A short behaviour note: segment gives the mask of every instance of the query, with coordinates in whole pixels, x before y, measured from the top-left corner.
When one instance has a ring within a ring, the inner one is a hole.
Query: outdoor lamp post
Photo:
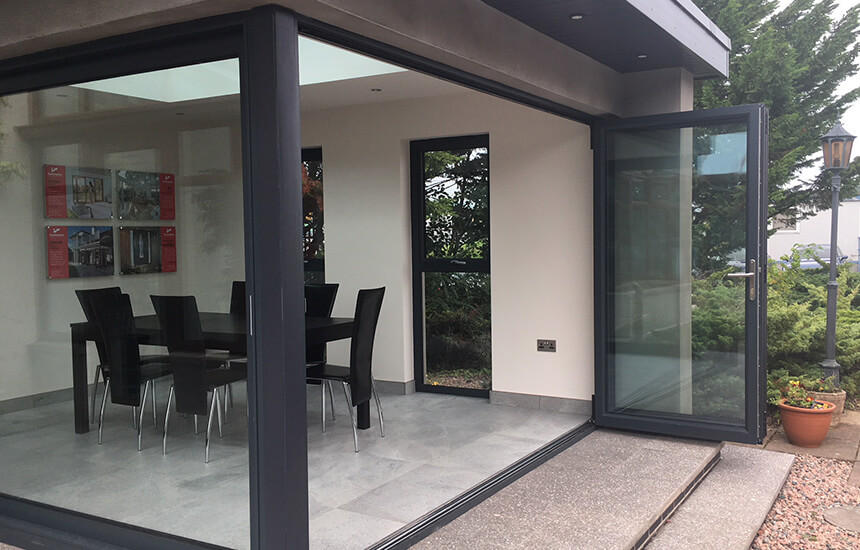
[[[837,271],[837,243],[839,196],[841,185],[841,171],[848,167],[854,136],[849,134],[838,121],[831,130],[821,138],[822,142],[824,161],[824,168],[833,172],[831,183],[832,198],[829,279],[827,290],[826,349],[826,355],[824,360],[821,364],[826,379],[832,377],[838,389],[840,382],[840,366],[835,359],[836,347]]]

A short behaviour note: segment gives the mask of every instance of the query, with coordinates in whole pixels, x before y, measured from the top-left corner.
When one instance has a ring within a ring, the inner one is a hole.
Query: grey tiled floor
[[[309,500],[311,546],[315,549],[363,548],[454,497],[510,463],[587,420],[582,416],[491,405],[486,400],[435,394],[383,395],[386,437],[380,438],[373,407],[373,429],[360,432],[361,453],[353,452],[351,429],[342,393],[335,393],[337,419],[321,434],[318,388],[310,386],[308,394]],[[74,435],[71,403],[63,403],[0,416],[0,491],[116,520],[236,548],[249,547],[247,434],[244,390],[236,390],[236,401],[222,439],[213,438],[210,464],[203,464],[203,438],[194,436],[191,418],[172,417],[167,456],[162,456],[160,431],[146,420],[142,452],[137,452],[129,408],[108,405],[103,446],[97,446],[95,430],[85,435]],[[159,392],[162,408],[167,387],[160,387]]]

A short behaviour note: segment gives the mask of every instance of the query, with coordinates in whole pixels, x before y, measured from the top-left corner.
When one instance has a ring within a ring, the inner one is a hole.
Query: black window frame
[[[298,75],[298,28],[295,14],[279,7],[265,6],[251,10],[162,27],[0,61],[0,96],[35,91],[46,88],[238,57],[240,63],[244,196],[245,256],[249,314],[248,349],[249,365],[249,432],[250,536],[252,548],[308,547],[306,408],[305,404],[303,282],[301,247],[301,194]],[[0,493],[0,537],[20,543],[49,540],[51,544],[98,545],[107,544],[136,549],[180,550],[221,547]]]
[[[486,148],[488,153],[488,218],[491,206],[491,192],[489,158],[490,152],[490,135],[486,133],[479,134],[417,140],[410,141],[410,177],[412,268],[413,334],[413,373],[416,392],[440,393],[476,397],[489,397],[490,389],[477,389],[447,386],[438,386],[425,383],[425,327],[424,302],[424,272],[442,272],[485,273],[490,276],[490,266],[491,244],[487,249],[485,258],[476,259],[426,258],[425,224],[426,216],[424,194],[424,154],[430,151]],[[488,239],[489,241],[490,220],[488,219]]]

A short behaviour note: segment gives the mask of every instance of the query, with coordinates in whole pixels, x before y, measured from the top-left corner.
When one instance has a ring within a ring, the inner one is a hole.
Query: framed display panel
[[[46,217],[51,218],[109,219],[113,218],[113,201],[111,171],[97,168],[83,168],[59,165],[44,165]]]
[[[48,226],[47,231],[47,259],[49,279],[58,279],[109,276],[114,275],[114,247],[113,226]]]
[[[175,219],[175,175],[168,173],[157,173],[126,170],[117,170],[117,189],[119,209],[119,220],[170,220]]]

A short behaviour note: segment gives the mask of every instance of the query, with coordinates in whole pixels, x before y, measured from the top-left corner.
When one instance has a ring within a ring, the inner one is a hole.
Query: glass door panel
[[[761,110],[756,106],[615,122],[600,128],[601,191],[599,199],[605,206],[605,217],[598,217],[606,238],[599,269],[604,272],[601,302],[606,319],[601,331],[606,336],[604,346],[598,350],[596,420],[603,425],[706,438],[751,441],[758,438],[763,407],[759,342],[764,326],[760,287],[765,278],[760,260],[764,255],[762,208],[764,194],[759,159],[762,149]]]

